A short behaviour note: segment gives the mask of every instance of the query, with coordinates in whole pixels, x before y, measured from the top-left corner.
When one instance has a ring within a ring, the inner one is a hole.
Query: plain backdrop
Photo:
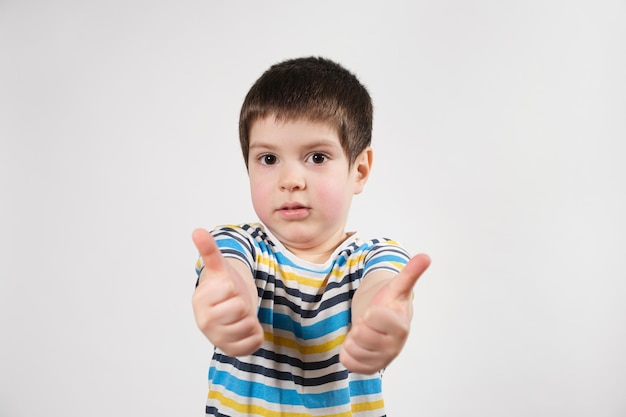
[[[246,91],[268,66],[284,59],[312,55],[333,58],[355,73],[368,88],[375,104],[373,175],[364,193],[355,198],[348,228],[366,235],[385,235],[400,241],[413,253],[427,252],[434,263],[416,286],[415,315],[407,347],[384,375],[384,390],[389,416],[460,417],[570,416],[626,417],[626,3],[622,1],[315,1],[232,2],[143,0],[73,1],[0,0],[0,416],[203,416],[211,347],[195,326],[191,308],[196,252],[189,236],[194,228],[255,220],[237,137],[238,111]]]

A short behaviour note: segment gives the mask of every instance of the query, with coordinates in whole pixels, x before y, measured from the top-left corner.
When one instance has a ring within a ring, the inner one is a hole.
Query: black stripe
[[[327,359],[320,361],[303,362],[302,360],[286,355],[264,349],[260,349],[254,353],[254,356],[262,357],[269,360],[279,363],[289,364],[289,365],[304,371],[309,371],[323,369],[328,367],[338,362],[338,355],[334,355]]]
[[[211,407],[207,405],[205,409],[205,411],[206,415],[210,416],[219,417],[231,417],[231,416],[221,413],[220,413],[216,407]]]
[[[291,381],[296,385],[305,387],[321,385],[347,379],[349,373],[346,369],[339,371],[313,378],[308,378],[293,374],[292,372],[279,371],[259,365],[251,364],[242,362],[235,358],[220,354],[216,354],[215,359],[221,363],[229,364],[239,370],[245,372],[264,376],[275,380],[286,381]],[[338,355],[336,355],[329,361],[331,366],[334,363],[338,362]]]
[[[256,271],[255,278],[259,280],[277,288],[281,289],[291,296],[300,299],[305,302],[310,303],[315,303],[320,301],[326,292],[334,289],[339,288],[361,279],[363,270],[359,270],[345,275],[341,281],[332,281],[328,283],[324,290],[314,294],[306,293],[301,292],[298,288],[287,287],[283,281],[276,281],[274,274],[270,274],[264,271]],[[267,299],[271,299],[271,297],[264,297]]]

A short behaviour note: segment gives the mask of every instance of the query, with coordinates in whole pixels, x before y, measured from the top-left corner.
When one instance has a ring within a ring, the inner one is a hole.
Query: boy
[[[197,325],[215,348],[209,372],[209,393],[205,414],[215,416],[385,416],[381,384],[382,371],[399,354],[407,338],[412,314],[412,288],[431,262],[426,254],[410,257],[398,243],[385,238],[365,239],[344,230],[352,197],[362,191],[371,171],[373,153],[371,148],[372,106],[370,96],[354,75],[333,61],[314,57],[289,60],[270,67],[251,88],[242,105],[239,128],[241,147],[248,172],[253,206],[261,222],[218,227],[210,233],[202,229],[195,230],[192,237],[200,255],[197,267],[199,278],[192,302]]]

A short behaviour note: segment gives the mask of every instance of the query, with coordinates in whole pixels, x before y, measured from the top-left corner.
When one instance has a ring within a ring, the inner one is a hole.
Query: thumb
[[[205,268],[212,271],[220,271],[225,269],[226,267],[225,261],[212,235],[204,229],[199,228],[193,231],[192,236],[193,241],[203,261]]]
[[[390,291],[393,298],[410,299],[412,295],[413,288],[420,277],[429,266],[431,261],[429,256],[425,254],[419,254],[410,259],[406,266],[403,269],[388,285],[388,290]]]

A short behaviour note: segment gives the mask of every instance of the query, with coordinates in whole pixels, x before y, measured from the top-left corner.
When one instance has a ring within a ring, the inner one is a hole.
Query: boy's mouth
[[[279,213],[284,219],[295,220],[304,218],[308,216],[310,208],[300,203],[288,203],[281,206],[278,210]]]
[[[283,205],[278,209],[280,210],[293,210],[304,209],[309,208],[304,205],[300,203],[295,202],[293,203],[287,203]]]

